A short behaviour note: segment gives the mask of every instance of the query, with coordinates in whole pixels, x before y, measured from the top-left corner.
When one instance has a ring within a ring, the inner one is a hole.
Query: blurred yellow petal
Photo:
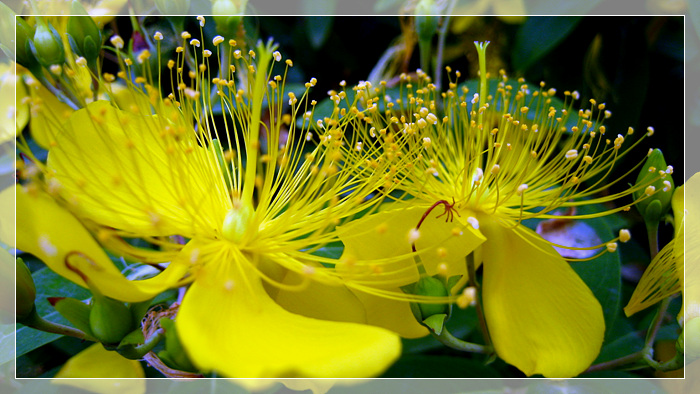
[[[58,145],[49,152],[48,166],[56,172],[56,178],[67,195],[72,197],[79,213],[99,223],[139,234],[156,235],[178,234],[190,238],[196,234],[211,233],[223,223],[226,207],[218,198],[217,188],[225,187],[216,176],[218,167],[214,153],[198,146],[160,137],[161,133],[178,133],[180,125],[158,116],[143,116],[116,109],[105,101],[97,101],[72,115],[66,128],[57,133]]]
[[[696,236],[700,231],[700,173],[696,173],[684,184],[685,194],[684,202],[685,208],[685,218],[684,223],[687,228],[689,236],[685,238],[685,251],[684,260],[685,286],[683,292],[683,296],[685,315],[684,320],[688,320],[700,317],[700,239]]]
[[[596,358],[602,345],[605,328],[602,308],[592,292],[563,258],[556,253],[552,247],[532,231],[521,226],[515,231],[503,228],[499,224],[484,218],[481,229],[488,239],[483,249],[483,298],[486,321],[496,351],[503,360],[517,367],[527,375],[539,374],[553,378],[564,378],[576,376],[585,370]]]
[[[107,296],[127,302],[137,302],[149,299],[174,285],[187,271],[189,264],[187,254],[175,261],[156,277],[138,281],[128,281],[114,265],[90,234],[72,214],[58,204],[46,193],[35,190],[29,192],[21,186],[15,186],[0,192],[0,202],[7,203],[16,195],[18,222],[16,238],[16,248],[31,253],[40,259],[55,272],[82,286],[87,285],[78,272],[90,280],[92,286]],[[5,241],[14,246],[14,239]]]
[[[409,234],[418,224],[429,207],[419,206],[402,209],[394,209],[382,212],[359,219],[338,228],[341,239],[345,247],[343,258],[350,263],[338,265],[338,269],[349,282],[370,283],[375,287],[394,288],[417,282],[419,274],[412,251]],[[452,222],[446,221],[445,217],[435,218],[443,212],[443,208],[439,206],[431,212],[429,217],[421,224],[416,242],[416,249],[428,275],[438,274],[440,264],[445,264],[447,276],[466,275],[465,257],[486,240],[478,230],[464,223],[468,214],[463,213]]]
[[[29,79],[29,92],[32,98],[31,108],[30,130],[32,137],[39,146],[45,149],[49,149],[56,143],[55,136],[56,127],[66,122],[70,116],[74,111],[71,107],[61,101],[47,89],[33,79]]]
[[[196,275],[195,281],[185,295],[176,320],[178,334],[193,363],[204,371],[214,370],[223,376],[245,378],[294,377],[360,377],[375,376],[383,372],[400,354],[401,345],[399,337],[386,330],[360,324],[324,321],[290,313],[274,302],[265,291],[259,278],[247,257],[230,244],[216,243],[217,261],[209,261],[206,256],[201,257],[205,264]]]
[[[123,9],[127,3],[128,0],[100,0],[86,8],[88,12],[100,29],[107,23],[114,19],[116,15],[122,14]]]
[[[15,138],[17,132],[21,131],[27,124],[29,117],[29,111],[28,106],[24,101],[27,94],[26,89],[19,76],[16,75],[15,64],[0,64],[0,144]]]
[[[499,16],[500,19],[508,23],[522,23],[526,18],[526,13],[524,0],[493,0],[493,13]]]
[[[78,388],[90,392],[102,394],[140,394],[146,392],[146,384],[144,371],[139,361],[129,360],[121,356],[117,352],[105,350],[102,344],[96,343],[69,359],[56,375],[52,383]],[[80,378],[98,378],[96,379],[78,379]]]

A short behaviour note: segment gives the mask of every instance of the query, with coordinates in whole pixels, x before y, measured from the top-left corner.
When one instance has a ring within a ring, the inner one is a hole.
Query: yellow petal
[[[36,143],[41,147],[48,150],[55,144],[55,134],[57,125],[64,124],[74,111],[71,107],[61,101],[52,93],[42,85],[35,81],[30,84],[29,91],[32,97],[30,127],[31,134]]]
[[[424,206],[406,208],[392,209],[362,218],[343,226],[338,227],[339,235],[345,247],[343,255],[344,264],[338,264],[337,268],[351,284],[370,284],[375,287],[395,288],[416,282],[419,278],[415,257],[410,254],[412,249],[409,234],[416,227],[428,208]],[[478,230],[469,225],[464,225],[469,213],[463,213],[452,222],[446,221],[445,217],[435,218],[442,213],[442,207],[437,207],[421,225],[416,243],[416,249],[428,275],[438,274],[440,264],[445,264],[448,276],[466,275],[465,257],[483,243],[485,239]]]
[[[539,374],[553,378],[563,378],[575,376],[584,371],[596,358],[602,345],[605,328],[602,308],[590,290],[565,260],[556,253],[553,248],[532,231],[521,226],[516,231],[504,228],[485,217],[482,221],[482,230],[488,240],[483,247],[483,298],[486,321],[496,351],[503,360],[515,366],[528,375]]]
[[[291,290],[279,289],[272,298],[281,306],[290,312],[318,319],[343,322],[366,323],[367,319],[364,306],[356,296],[346,287],[329,285],[310,280],[295,272],[288,271],[282,283],[288,286],[295,286],[307,281],[306,285],[301,290]]]
[[[405,301],[394,300],[360,291],[354,291],[355,294],[365,307],[367,323],[376,326],[384,328],[396,333],[404,338],[419,338],[430,334],[427,328],[418,323],[410,308],[410,304]],[[396,293],[402,292],[399,288],[395,288]]]
[[[684,184],[685,194],[685,218],[684,223],[687,228],[689,236],[685,238],[684,272],[685,278],[683,297],[685,316],[685,320],[688,320],[700,317],[700,241],[696,235],[700,232],[700,173],[696,173]]]
[[[95,393],[106,394],[136,394],[145,393],[146,389],[145,375],[140,362],[124,358],[114,351],[105,350],[103,346],[99,343],[91,346],[69,359],[56,375],[52,383],[69,386]],[[98,379],[78,379],[80,378],[100,378]]]
[[[499,18],[509,23],[522,23],[526,18],[526,16],[517,16],[520,15],[526,15],[524,0],[493,0],[493,10],[494,14],[499,16]]]
[[[367,377],[379,375],[400,355],[400,338],[388,331],[366,325],[319,320],[290,313],[278,305],[268,296],[250,261],[231,245],[223,244],[218,246],[216,259],[203,255],[201,260],[207,262],[197,274],[181,305],[176,321],[178,334],[193,363],[204,371],[213,370],[224,376],[246,378],[291,377]]]
[[[137,115],[130,112],[118,110],[105,101],[97,101],[74,113],[65,127],[57,133],[57,145],[49,152],[48,165],[54,171],[66,198],[75,204],[80,213],[101,224],[143,235],[167,235],[178,234],[190,238],[195,234],[211,233],[223,223],[228,199],[221,199],[224,185],[216,175],[218,164],[213,153],[200,147],[191,139],[184,138],[180,141],[169,133],[188,132],[183,125],[172,123],[162,117]]]
[[[137,302],[149,299],[174,285],[187,271],[189,263],[185,248],[181,253],[183,257],[173,262],[161,273],[153,278],[137,281],[128,281],[114,265],[90,234],[75,217],[46,194],[35,190],[31,194],[21,186],[14,186],[3,191],[0,196],[0,203],[10,200],[16,194],[17,214],[21,220],[18,224],[16,238],[16,248],[32,254],[39,258],[55,272],[80,285],[87,286],[77,271],[89,279],[92,286],[107,296],[129,302]],[[6,240],[14,246],[14,240]]]
[[[0,143],[9,141],[16,137],[16,132],[21,131],[27,124],[29,117],[29,112],[28,105],[22,102],[27,95],[26,89],[20,78],[16,75],[15,64],[12,63],[8,65],[0,64]]]

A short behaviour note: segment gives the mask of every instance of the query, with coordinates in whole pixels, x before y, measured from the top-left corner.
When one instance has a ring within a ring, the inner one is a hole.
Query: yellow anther
[[[218,46],[220,44],[225,40],[223,36],[218,35],[214,37],[212,41],[214,46]]]
[[[649,196],[653,195],[655,191],[655,188],[652,184],[645,189],[645,193],[648,197]]]
[[[606,245],[607,251],[611,253],[615,252],[617,249],[618,244],[615,242],[611,242]]]
[[[185,31],[184,31],[181,33],[181,37],[186,40],[190,38],[191,38],[191,34],[189,32]]]
[[[115,35],[110,38],[110,41],[114,47],[118,49],[122,49],[124,46],[124,41],[120,36],[116,35]]]
[[[654,133],[654,128],[650,126],[650,127],[647,128],[647,136],[651,137]]]
[[[520,184],[516,190],[517,195],[520,196],[522,195],[524,191],[528,189],[528,185],[526,184]]]
[[[621,229],[619,232],[619,240],[624,243],[630,240],[631,239],[631,235],[629,230],[627,229]]]
[[[578,152],[576,149],[572,149],[568,151],[567,152],[565,156],[567,160],[572,160],[578,157]]]
[[[159,41],[163,40],[163,35],[160,31],[156,31],[154,34],[154,40]]]

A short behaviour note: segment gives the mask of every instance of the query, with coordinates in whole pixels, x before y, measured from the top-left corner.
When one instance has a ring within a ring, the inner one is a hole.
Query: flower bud
[[[34,33],[34,28],[29,25],[22,17],[16,17],[16,59],[17,63],[30,70],[40,67],[36,58],[31,49],[31,44]]]
[[[34,304],[36,296],[36,290],[31,273],[26,265],[21,258],[16,258],[16,315],[18,320],[21,320],[30,315],[34,308]]]
[[[191,0],[155,0],[155,4],[157,9],[164,15],[185,15],[189,14]]]
[[[47,299],[51,305],[67,320],[75,327],[91,337],[93,336],[90,325],[91,307],[83,302],[74,298],[56,297],[51,297]]]
[[[175,322],[167,318],[162,318],[160,321],[160,325],[165,331],[165,350],[159,352],[158,354],[159,358],[169,366],[178,370],[185,371],[196,371],[196,368],[192,364],[184,350],[177,334]]]
[[[671,174],[668,174],[661,178],[660,177],[659,171],[667,172],[667,165],[663,153],[658,149],[654,149],[648,156],[637,178],[636,185],[641,189],[633,194],[635,199],[639,199],[646,193],[653,192],[653,194],[635,205],[647,222],[658,222],[671,206],[671,200],[673,193],[674,186]],[[659,178],[658,180],[652,182],[654,178]]]
[[[100,295],[95,295],[91,309],[89,318],[90,322],[90,329],[94,337],[104,344],[111,345],[117,344],[128,334],[134,329],[134,325],[131,312],[125,304],[119,301]]]
[[[102,39],[100,31],[97,25],[80,3],[79,1],[73,0],[71,7],[71,16],[68,21],[66,36],[73,51],[78,55],[84,57],[91,65],[98,57],[100,47],[102,43]]]
[[[445,303],[439,304],[417,302],[411,304],[411,309],[416,319],[423,324],[439,335],[441,333],[445,320],[449,317],[451,310],[451,306]],[[423,296],[442,298],[449,296],[448,291],[443,282],[439,279],[428,276],[424,276],[416,283],[413,289],[413,294]]]
[[[33,39],[32,51],[41,65],[47,68],[56,64],[63,64],[65,60],[65,55],[62,42],[58,33],[52,25],[42,21],[37,24]]]
[[[440,10],[435,1],[433,0],[422,0],[416,5],[414,14],[415,16],[415,30],[420,40],[430,40],[436,32],[438,27],[440,16],[439,17]]]
[[[215,21],[218,33],[224,36],[230,36],[234,35],[242,18],[247,2],[247,0],[214,0],[212,6],[212,12],[214,21]]]

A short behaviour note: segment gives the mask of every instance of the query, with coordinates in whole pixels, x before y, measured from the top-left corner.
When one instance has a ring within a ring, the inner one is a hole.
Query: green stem
[[[445,327],[439,335],[438,335],[431,331],[432,336],[444,345],[453,349],[462,351],[467,352],[485,354],[489,354],[493,352],[493,349],[489,346],[487,346],[466,342],[454,337]]]
[[[155,347],[165,335],[165,331],[163,328],[159,328],[151,337],[144,341],[144,343],[136,346],[128,346],[121,348],[117,348],[117,352],[124,357],[128,359],[136,360],[140,360],[148,353],[154,349]]]
[[[90,339],[85,333],[75,328],[56,323],[46,320],[37,314],[35,306],[31,313],[25,318],[17,322],[27,326],[42,331],[60,335],[71,336],[80,339]]]
[[[492,344],[485,317],[483,310],[481,295],[481,288],[476,279],[476,271],[474,258],[474,254],[470,253],[467,257],[467,267],[469,278],[469,284],[476,289],[476,309],[479,322],[486,346],[491,347]]]
[[[441,79],[444,49],[447,32],[449,25],[451,15],[456,4],[456,0],[450,0],[449,4],[443,18],[441,27],[438,32],[438,44],[436,58],[436,62],[434,83],[438,91],[441,91]]]
[[[420,59],[421,69],[429,76],[430,65],[431,53],[432,48],[431,47],[431,40],[425,40],[419,39],[419,43]]]
[[[599,371],[606,370],[633,363],[642,359],[644,354],[642,350],[634,353],[620,358],[605,362],[594,365],[588,368],[584,373],[595,372]]]

